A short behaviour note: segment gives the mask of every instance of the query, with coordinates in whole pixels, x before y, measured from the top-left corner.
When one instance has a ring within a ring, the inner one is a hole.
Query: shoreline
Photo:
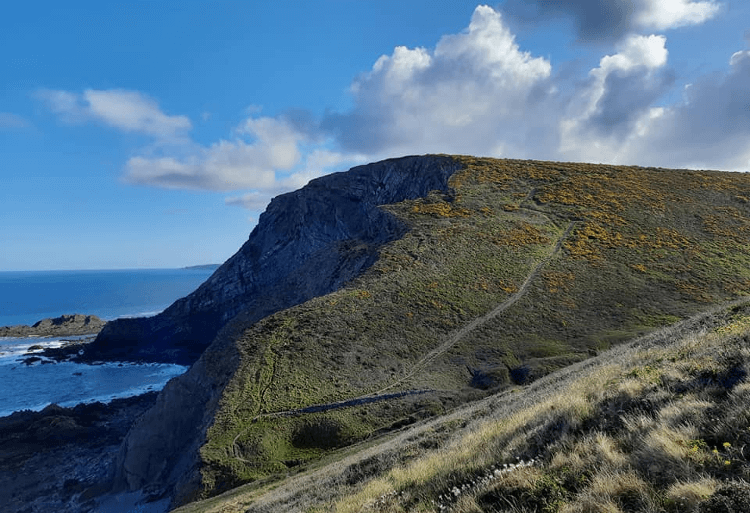
[[[136,419],[155,403],[158,392],[150,392],[136,396],[116,399],[108,403],[83,403],[74,407],[64,408],[53,404],[37,412],[27,410],[0,417],[0,501],[7,512],[36,511],[82,512],[95,510],[98,500],[109,493],[110,481],[121,442]]]
[[[135,421],[155,404],[160,389],[141,391],[131,396],[80,402],[74,405],[62,406],[54,402],[39,410],[22,409],[0,416],[0,502],[7,513],[19,513],[31,511],[57,511],[61,513],[96,512],[121,507],[125,499],[139,502],[157,499],[153,497],[122,497],[112,492],[112,477],[122,442]],[[41,320],[32,325],[0,326],[0,344],[3,338],[14,339],[7,355],[21,366],[35,367],[70,363],[90,366],[169,363],[173,362],[123,361],[105,357],[89,362],[83,357],[87,346],[93,342],[107,322],[94,315],[71,314]],[[149,511],[166,511],[166,503],[158,501],[147,506]],[[80,376],[82,372],[74,372],[73,376]]]

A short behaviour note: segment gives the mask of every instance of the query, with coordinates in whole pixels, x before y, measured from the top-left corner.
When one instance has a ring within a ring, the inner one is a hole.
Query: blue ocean
[[[129,316],[150,316],[162,311],[174,301],[189,294],[212,274],[213,269],[138,269],[134,270],[51,271],[20,271],[0,272],[0,326],[34,323],[41,319],[76,313],[98,316],[106,320]]]
[[[213,269],[139,269],[134,270],[62,271],[42,271],[0,272],[0,326],[23,324],[31,325],[42,319],[75,313],[96,315],[106,320],[127,317],[155,315],[178,299],[191,293],[213,273]],[[109,363],[102,365],[89,365],[66,362],[25,364],[22,360],[27,357],[31,346],[56,347],[74,337],[50,338],[0,338],[0,417],[24,409],[39,410],[52,403],[70,407],[82,402],[106,401],[161,389],[169,379],[185,372],[187,368],[179,365],[153,364]]]

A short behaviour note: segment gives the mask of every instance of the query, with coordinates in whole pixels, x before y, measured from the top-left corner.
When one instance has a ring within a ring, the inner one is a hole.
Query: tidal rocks
[[[106,322],[97,316],[91,315],[71,314],[73,315],[64,315],[54,318],[47,318],[39,321],[32,326],[22,325],[0,327],[0,337],[24,337],[35,336],[48,337],[82,335],[96,334],[105,326]]]
[[[133,421],[155,403],[156,392],[124,399],[117,399],[108,404],[96,403],[79,405],[71,409],[52,405],[39,412],[23,411],[0,419],[0,502],[3,512],[53,511],[67,513],[88,511],[94,506],[92,499],[105,491],[113,470],[117,448]]]

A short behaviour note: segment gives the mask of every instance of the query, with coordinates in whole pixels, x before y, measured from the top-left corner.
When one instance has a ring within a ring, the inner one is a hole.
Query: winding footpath
[[[422,370],[437,357],[443,354],[470,333],[498,316],[517,302],[525,295],[530,285],[543,269],[560,250],[564,241],[568,237],[577,221],[571,221],[564,232],[558,239],[549,254],[539,262],[527,277],[519,289],[496,307],[485,315],[475,319],[465,326],[457,331],[439,346],[431,351],[413,366],[411,371],[386,387],[373,393],[373,395],[379,395],[399,385]]]
[[[258,414],[252,419],[253,423],[262,418],[293,416],[342,408],[379,401],[432,392],[432,390],[411,390],[387,393],[386,392],[402,384],[419,372],[423,370],[434,360],[446,352],[473,331],[499,316],[525,296],[529,287],[543,269],[561,249],[563,243],[571,233],[578,221],[571,221],[546,256],[534,267],[518,290],[512,294],[508,298],[486,314],[475,319],[455,332],[440,345],[428,353],[417,362],[409,372],[387,386],[373,393],[337,402],[310,406],[298,409]],[[233,438],[232,453],[237,460],[247,463],[252,463],[241,457],[237,441],[250,428],[245,428]]]

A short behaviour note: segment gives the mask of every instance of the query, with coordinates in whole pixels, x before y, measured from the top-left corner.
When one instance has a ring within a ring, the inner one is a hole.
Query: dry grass
[[[727,335],[726,327],[734,322],[727,318],[721,328],[706,332],[690,332],[663,345],[635,345],[619,355],[603,354],[598,363],[551,394],[507,416],[494,415],[467,428],[464,434],[443,450],[429,454],[370,483],[355,500],[348,499],[330,504],[335,511],[358,511],[370,488],[402,491],[399,505],[393,504],[387,511],[431,510],[428,490],[450,490],[457,476],[479,475],[484,467],[516,457],[541,459],[537,467],[516,472],[494,482],[491,487],[473,489],[450,506],[456,511],[476,512],[491,511],[692,511],[716,489],[721,480],[745,475],[748,463],[744,456],[732,451],[732,441],[715,446],[707,441],[721,425],[724,432],[750,429],[744,423],[747,413],[746,400],[750,387],[732,379],[732,373],[742,376],[750,362],[744,346],[748,341],[748,333]]]

